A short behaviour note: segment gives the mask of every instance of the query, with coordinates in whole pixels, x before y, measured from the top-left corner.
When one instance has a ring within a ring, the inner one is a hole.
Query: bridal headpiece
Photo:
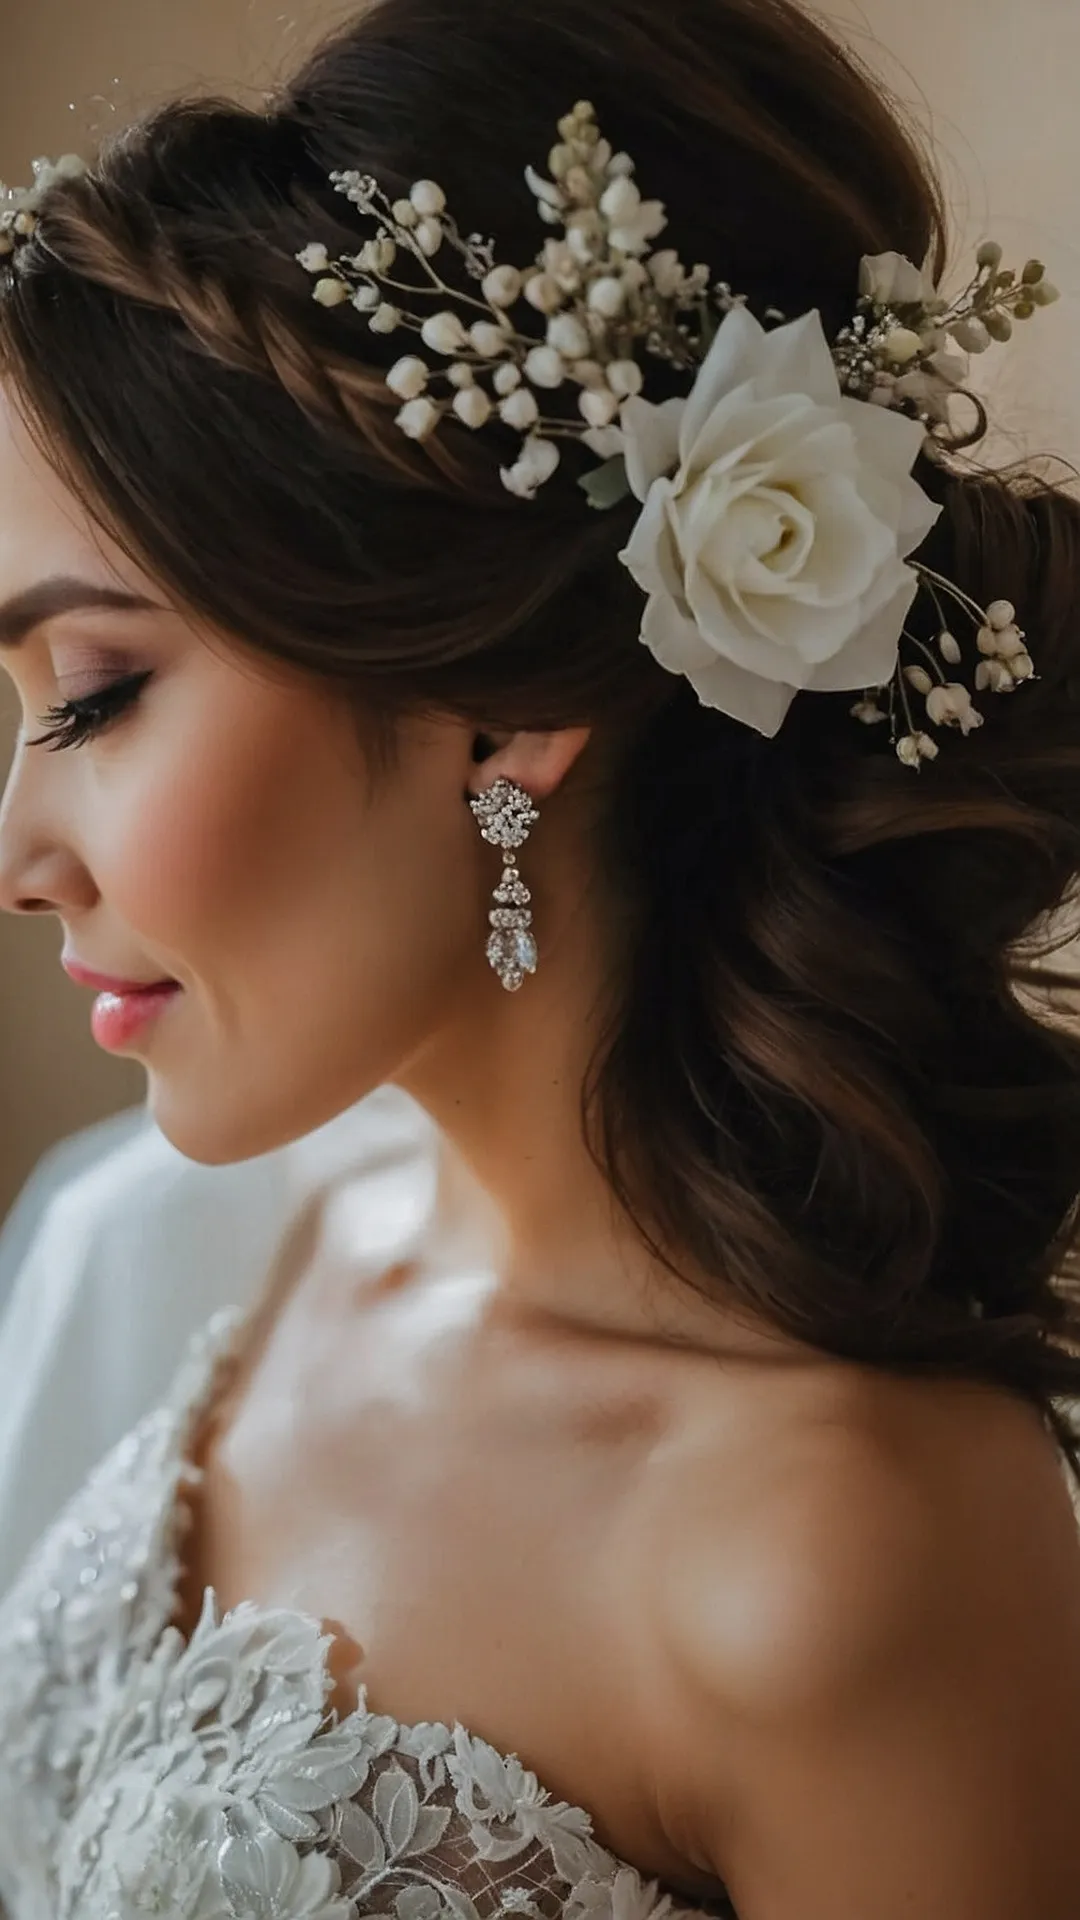
[[[700,699],[771,737],[798,691],[861,691],[852,715],[869,725],[887,720],[899,758],[916,769],[939,750],[927,727],[971,730],[984,722],[968,687],[948,673],[963,657],[949,620],[969,619],[977,631],[976,691],[1011,692],[1035,672],[1013,606],[1003,598],[984,608],[912,555],[942,512],[910,475],[920,450],[940,460],[952,402],[977,354],[1059,296],[1038,260],[1004,272],[996,242],[979,248],[976,276],[951,304],[926,274],[895,252],[863,259],[856,314],[830,347],[817,310],[767,330],[704,264],[686,270],[675,251],[652,246],[668,222],[662,202],[641,198],[631,158],[602,138],[591,103],[581,101],[560,121],[546,176],[524,169],[541,220],[556,230],[527,268],[496,262],[490,241],[461,234],[437,181],[417,180],[406,197],[391,201],[371,175],[337,170],[329,178],[375,227],[356,254],[333,259],[318,241],[296,254],[324,306],[349,302],[375,333],[414,333],[421,349],[401,356],[387,374],[402,432],[419,442],[447,422],[477,432],[494,423],[521,436],[517,455],[499,470],[509,491],[528,501],[560,466],[560,441],[581,440],[599,462],[578,481],[594,509],[634,495],[643,508],[620,557],[647,596],[640,637],[663,666],[690,679]],[[646,395],[650,358],[693,376],[688,395],[653,403]],[[906,616],[921,585],[937,610],[936,651],[906,630]],[[449,285],[438,262],[454,254],[472,288]]]
[[[641,198],[632,159],[602,138],[591,103],[581,101],[560,121],[546,176],[524,168],[540,219],[555,230],[527,268],[498,263],[481,235],[462,236],[437,182],[417,180],[408,196],[391,201],[372,177],[349,169],[329,176],[374,228],[357,253],[334,259],[315,241],[295,256],[314,278],[313,299],[328,307],[348,301],[375,333],[414,333],[421,348],[401,356],[386,374],[403,434],[423,441],[446,421],[473,432],[494,424],[521,437],[516,456],[500,469],[505,487],[527,501],[556,473],[563,440],[582,441],[598,461],[579,481],[592,508],[606,509],[632,494],[643,508],[620,557],[647,596],[640,637],[663,666],[690,679],[700,699],[771,737],[798,691],[861,692],[851,714],[868,725],[887,721],[898,757],[915,769],[939,752],[928,726],[970,732],[984,721],[968,687],[948,674],[963,658],[951,625],[970,620],[978,636],[974,691],[1012,692],[1035,672],[1014,607],[1004,598],[982,608],[956,585],[912,557],[941,513],[910,473],[920,451],[939,461],[970,355],[982,352],[1059,295],[1034,259],[1018,273],[1001,269],[1002,248],[990,240],[978,250],[976,275],[951,303],[913,263],[893,252],[862,259],[856,313],[830,346],[816,309],[792,321],[770,306],[760,323],[725,281],[653,244],[668,222],[662,202]],[[88,170],[77,154],[34,161],[32,187],[0,190],[0,255],[19,256],[53,182]],[[688,373],[689,393],[656,404],[646,397],[650,359]],[[906,617],[921,586],[933,600],[938,628],[933,648],[908,631]],[[456,254],[468,287],[448,285],[438,265]]]
[[[528,267],[496,262],[492,242],[460,232],[439,183],[425,178],[392,201],[370,174],[335,170],[328,177],[373,226],[357,253],[333,259],[316,240],[294,256],[315,279],[312,298],[329,308],[348,302],[375,334],[414,333],[419,347],[397,359],[386,375],[402,433],[422,442],[442,426],[479,432],[491,425],[520,437],[516,455],[499,470],[509,492],[530,501],[561,465],[560,441],[579,440],[597,459],[578,482],[595,510],[635,497],[642,506],[620,559],[647,596],[640,637],[663,667],[688,678],[701,701],[772,737],[798,691],[861,692],[851,716],[869,725],[887,722],[898,758],[917,770],[940,751],[928,728],[971,731],[984,723],[968,685],[949,674],[964,658],[952,626],[962,617],[976,628],[975,692],[1011,693],[1035,673],[1013,605],[1002,598],[983,608],[954,583],[912,557],[942,512],[911,475],[920,451],[939,462],[949,446],[951,406],[976,355],[1059,297],[1039,260],[1005,271],[996,241],[979,247],[975,276],[952,303],[940,295],[931,277],[895,251],[862,259],[855,313],[830,346],[816,308],[793,321],[769,306],[761,323],[712,269],[652,245],[668,223],[663,203],[641,197],[633,160],[602,138],[591,103],[582,100],[559,123],[546,175],[524,168],[540,219],[554,230]],[[515,857],[538,815],[528,793],[503,779],[471,803],[484,838],[503,849],[504,870],[491,915],[487,958],[511,991],[537,966],[529,900]],[[0,250],[17,270],[51,184],[87,169],[72,155],[35,162],[31,188],[0,191]],[[688,376],[689,392],[654,403],[646,393],[650,360]],[[937,631],[933,647],[908,630],[907,615],[921,587],[934,602]],[[456,286],[439,269],[454,255]]]

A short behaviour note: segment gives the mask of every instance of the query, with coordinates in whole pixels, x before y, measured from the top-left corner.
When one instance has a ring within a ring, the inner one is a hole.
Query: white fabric
[[[149,1128],[152,1122],[146,1106],[136,1106],[94,1123],[58,1141],[39,1158],[0,1226],[0,1318],[8,1302],[18,1274],[47,1209],[55,1194],[133,1135]]]
[[[177,1152],[151,1121],[79,1174],[49,1199],[16,1278],[0,1328],[0,1593],[7,1588],[33,1544],[96,1461],[161,1398],[193,1333],[220,1306],[249,1304],[266,1276],[282,1238],[308,1195],[322,1182],[372,1156],[431,1140],[431,1124],[413,1101],[386,1086],[312,1134],[267,1155],[225,1167],[202,1167]]]
[[[35,1553],[0,1612],[0,1893],[8,1920],[136,1920],[151,1913],[177,1920],[492,1920],[505,1913],[543,1920],[662,1920],[697,1914],[735,1916],[727,1901],[692,1908],[597,1844],[586,1811],[553,1800],[525,1767],[457,1724],[402,1723],[360,1707],[339,1721],[325,1706],[333,1688],[321,1625],[303,1614],[244,1603],[220,1619],[211,1589],[190,1643],[173,1627],[191,1439],[242,1317],[233,1313],[210,1324],[166,1399],[106,1460]]]

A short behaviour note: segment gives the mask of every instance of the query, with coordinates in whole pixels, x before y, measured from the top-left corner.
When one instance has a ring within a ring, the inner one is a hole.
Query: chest
[[[371,1709],[400,1719],[458,1721],[522,1760],[556,1796],[591,1809],[600,1843],[667,1881],[707,1895],[714,1884],[684,1857],[659,1809],[655,1776],[660,1656],[647,1630],[650,1526],[682,1443],[674,1359],[634,1357],[476,1338],[472,1294],[404,1292],[375,1299],[347,1322],[298,1299],[281,1315],[262,1352],[222,1411],[206,1455],[188,1562],[187,1608],[193,1612],[207,1584],[226,1608],[248,1598],[313,1614],[335,1636],[331,1662],[344,1710],[363,1681]]]

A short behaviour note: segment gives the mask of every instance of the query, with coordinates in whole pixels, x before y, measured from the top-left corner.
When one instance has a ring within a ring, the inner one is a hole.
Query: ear
[[[501,776],[523,787],[534,800],[546,799],[559,787],[589,741],[592,731],[589,726],[545,732],[518,731],[511,734],[482,736],[486,743],[496,742],[492,750],[479,760],[469,777],[469,792],[474,797],[487,789]]]

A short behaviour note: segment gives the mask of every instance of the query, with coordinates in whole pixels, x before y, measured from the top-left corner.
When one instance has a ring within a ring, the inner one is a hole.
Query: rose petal
[[[906,579],[894,579],[893,591],[878,612],[841,653],[816,665],[807,684],[812,690],[824,692],[851,691],[884,685],[894,673],[899,653],[899,639],[907,614],[918,590],[918,577],[906,566],[903,570]]]
[[[769,538],[771,544],[762,552],[752,550],[746,557],[751,571],[747,587],[765,593],[789,592],[798,581],[809,559],[817,550],[817,529],[815,516],[797,494],[788,489],[758,486],[744,505],[744,512],[758,515],[762,539]]]
[[[859,443],[862,459],[872,478],[893,478],[899,489],[900,513],[898,532],[900,552],[906,556],[924,541],[944,510],[942,506],[934,502],[910,471],[923,446],[926,431],[921,423],[881,407],[869,407],[847,400],[844,405],[855,409],[854,416],[848,416]]]
[[[755,649],[763,638],[779,643],[785,654],[794,649],[809,662],[830,655],[854,631],[865,595],[872,590],[880,570],[895,554],[895,543],[888,529],[875,521],[848,478],[838,475],[806,489],[814,530],[811,568],[806,566],[802,578],[786,581],[782,574],[765,568],[754,586],[752,571],[742,570],[735,579],[729,570],[705,568],[703,544],[718,513],[707,485],[700,482],[694,496],[695,513],[677,512],[684,552],[688,555],[688,600],[706,624],[717,615],[711,598],[718,578],[724,580],[730,593],[738,583],[741,617],[751,625],[750,648]],[[714,553],[717,534],[723,535],[723,520],[709,539],[709,554]],[[750,668],[755,655],[736,652],[734,657]],[[847,619],[838,623],[838,610],[847,609]]]
[[[680,452],[685,462],[719,402],[736,387],[753,380],[756,398],[767,400],[789,395],[813,402],[835,411],[842,397],[836,366],[816,308],[791,323],[766,330],[743,305],[732,308],[721,323],[688,397],[680,434]]]
[[[784,484],[799,484],[826,475],[845,474],[856,480],[861,471],[858,443],[847,424],[815,406],[813,420],[807,415],[796,440],[791,438],[777,448],[759,444],[754,451],[767,465],[769,479]]]
[[[775,737],[798,689],[776,682],[767,681],[724,660],[719,660],[704,669],[691,671],[688,676],[700,700],[708,707],[719,709],[767,737]]]
[[[817,528],[812,567],[792,590],[793,596],[819,607],[838,606],[862,599],[872,588],[877,573],[896,553],[895,535],[888,524],[876,516],[862,494],[859,485],[844,473],[821,477],[805,485],[802,496]]]
[[[639,637],[654,654],[660,664],[673,674],[706,669],[717,661],[715,649],[705,639],[698,624],[690,617],[681,613],[673,601],[657,596],[650,600],[646,608]]]
[[[706,424],[722,400],[736,388],[755,378],[758,370],[765,330],[745,307],[738,306],[731,309],[721,322],[704,361],[698,371],[686,405],[680,429],[680,456],[686,461]]]
[[[672,485],[668,479],[659,479],[650,489],[645,505],[619,558],[646,593],[664,595],[683,605],[682,558],[677,545],[673,540],[668,513]]]
[[[909,481],[901,488],[901,519],[897,536],[898,551],[905,558],[921,546],[945,510],[943,505],[935,503],[917,482]]]
[[[682,398],[671,398],[656,406],[635,396],[625,401],[620,410],[620,424],[623,435],[628,478],[632,492],[644,502],[653,481],[670,474],[677,468],[679,460],[679,425],[686,403]]]
[[[793,590],[793,576],[800,572],[815,544],[815,520],[797,496],[783,489],[755,487],[740,498],[729,500],[725,510],[717,514],[710,485],[703,483],[696,490],[694,509],[687,517],[685,549],[695,555],[697,563],[713,578],[736,581],[746,594],[787,595]],[[782,552],[785,563],[774,567],[761,553]],[[788,547],[780,549],[786,521],[795,534]]]
[[[801,685],[812,668],[801,660],[797,644],[793,644],[792,627],[797,641],[820,630],[824,644],[839,645],[850,636],[831,611],[826,613],[796,605],[784,598],[766,600],[763,596],[743,594],[737,585],[721,587],[697,567],[688,568],[686,597],[689,609],[712,644],[715,654],[770,681]]]
[[[787,450],[767,449],[776,456],[754,468],[748,465],[751,450],[756,457],[764,444],[743,439],[733,456],[725,456],[709,469],[709,483],[714,487],[717,474],[726,470],[730,496],[725,510],[750,487],[789,494],[796,514],[808,510],[815,516],[842,511],[847,542],[839,570],[845,585],[822,583],[816,565],[814,571],[820,586],[807,596],[820,604],[843,597],[852,598],[868,587],[874,569],[896,546],[890,528],[895,522],[895,495],[888,496],[892,511],[879,515],[886,531],[874,527],[874,517],[860,496],[861,471],[853,438],[845,423],[826,420],[817,407],[813,410],[821,422]],[[686,512],[695,523],[700,514],[695,487],[693,500],[688,500]],[[785,572],[794,580],[796,569],[773,570],[773,581],[782,582]],[[699,545],[704,531],[686,544]],[[778,590],[763,580],[762,591]],[[822,555],[827,550],[822,529]],[[708,510],[719,512],[719,501]],[[845,489],[838,483],[847,476]]]
[[[763,331],[762,347],[753,371],[764,398],[786,393],[800,394],[835,414],[842,395],[837,369],[817,309],[811,309],[793,321]]]
[[[898,531],[898,550],[905,558],[922,544],[943,513],[944,506],[934,502],[921,486],[914,479],[903,483],[901,491],[901,519]]]
[[[786,677],[796,685],[804,684],[814,666],[849,645],[861,623],[860,601],[819,607],[808,597],[798,598],[790,595],[767,602],[760,596],[745,601],[747,616],[756,615],[760,626],[759,648],[766,636],[787,664]]]
[[[686,601],[702,632],[708,637],[716,655],[766,679],[802,686],[819,660],[847,646],[857,628],[857,606],[848,610],[820,609],[783,597],[767,600],[761,595],[743,595],[736,588],[722,589],[698,567],[688,568]]]
[[[815,415],[828,427],[836,427],[830,419],[801,395],[778,396],[763,400],[756,397],[756,382],[748,382],[733,391],[720,402],[713,416],[705,424],[685,468],[697,474],[716,464],[728,471],[745,460],[766,468],[809,433]],[[853,446],[848,457],[853,468],[857,463]]]

